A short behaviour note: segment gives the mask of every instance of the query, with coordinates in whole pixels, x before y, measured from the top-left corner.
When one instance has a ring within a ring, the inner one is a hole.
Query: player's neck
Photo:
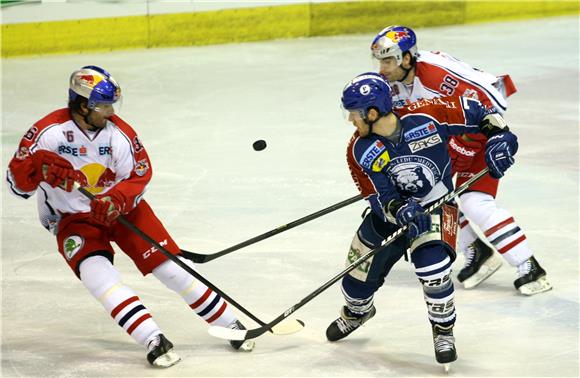
[[[413,66],[410,70],[406,78],[402,81],[404,85],[409,85],[413,84],[415,76],[415,66]]]
[[[73,111],[71,111],[71,115],[74,121],[78,126],[80,128],[83,130],[88,131],[96,131],[96,127],[87,123],[84,117],[78,113]]]
[[[374,123],[373,128],[373,133],[387,138],[391,139],[396,137],[398,132],[399,132],[398,128],[399,123],[397,117],[393,113],[389,113],[387,116],[381,117],[378,121]]]

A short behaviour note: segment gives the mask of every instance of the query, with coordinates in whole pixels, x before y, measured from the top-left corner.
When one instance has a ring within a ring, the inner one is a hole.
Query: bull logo
[[[81,186],[91,193],[96,194],[103,192],[107,188],[114,185],[116,180],[116,174],[109,168],[105,168],[103,165],[96,163],[84,165],[80,170],[80,174],[77,180]]]

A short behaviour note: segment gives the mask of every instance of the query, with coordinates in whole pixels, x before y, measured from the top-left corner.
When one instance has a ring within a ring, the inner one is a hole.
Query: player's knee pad
[[[443,291],[447,290],[452,283],[450,276],[451,270],[452,260],[443,244],[432,244],[421,248],[411,255],[412,261],[415,267],[415,272],[419,280],[425,289],[425,293]]]
[[[89,257],[82,261],[79,268],[80,276],[81,281],[87,289],[94,297],[98,299],[105,293],[113,287],[121,282],[121,276],[119,272],[107,258],[103,256],[98,255]]]
[[[167,260],[155,268],[152,272],[154,276],[170,289],[178,293],[179,293],[187,288],[192,284],[194,277],[192,276],[172,261],[171,260]],[[177,256],[180,260],[194,270],[193,262],[180,256]]]

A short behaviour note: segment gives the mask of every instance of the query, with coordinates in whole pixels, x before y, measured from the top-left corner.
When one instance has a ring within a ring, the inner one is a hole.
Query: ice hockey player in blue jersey
[[[453,282],[450,278],[451,266],[455,258],[456,207],[447,205],[431,214],[426,213],[425,208],[453,190],[450,159],[447,149],[447,140],[450,136],[469,133],[483,133],[488,139],[486,146],[486,161],[493,177],[501,177],[513,163],[518,146],[516,136],[510,132],[503,118],[493,110],[488,110],[476,100],[463,97],[448,97],[422,100],[393,112],[390,86],[377,73],[364,73],[351,80],[343,90],[342,104],[349,120],[357,129],[348,145],[347,160],[354,182],[371,207],[354,236],[347,258],[347,265],[378,246],[401,226],[409,225],[409,232],[346,275],[342,282],[342,290],[346,303],[342,308],[340,317],[331,323],[326,332],[329,342],[344,338],[374,316],[376,311],[373,301],[374,294],[383,284],[390,270],[409,247],[411,261],[423,290],[433,337],[436,359],[440,363],[447,365],[457,359],[453,327],[456,319]]]

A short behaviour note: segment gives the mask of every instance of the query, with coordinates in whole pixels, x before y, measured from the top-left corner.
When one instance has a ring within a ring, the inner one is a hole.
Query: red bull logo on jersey
[[[139,176],[143,176],[147,173],[149,169],[149,165],[146,159],[142,159],[136,163],[134,170],[137,175]]]
[[[93,194],[98,194],[104,191],[105,189],[114,185],[116,181],[116,174],[112,170],[97,163],[94,163],[83,166],[80,170],[80,174],[77,180],[82,187]]]
[[[437,132],[436,126],[431,122],[424,124],[414,128],[404,133],[404,140],[407,142],[425,137],[426,136],[431,135]]]

